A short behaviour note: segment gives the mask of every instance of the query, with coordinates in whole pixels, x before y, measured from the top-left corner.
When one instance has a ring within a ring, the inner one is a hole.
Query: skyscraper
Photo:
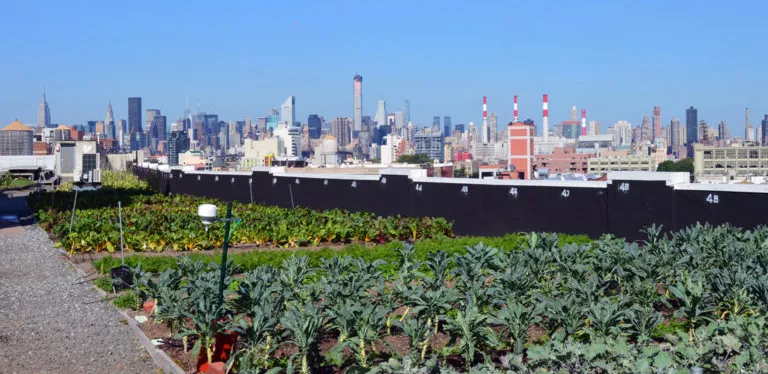
[[[495,143],[496,141],[497,127],[497,116],[495,112],[491,112],[488,118],[489,124],[489,142],[491,143]]]
[[[762,144],[764,145],[768,143],[768,114],[766,114],[761,122],[762,140]]]
[[[600,133],[600,122],[596,120],[591,120],[589,121],[588,130],[588,134],[591,135],[599,135]]]
[[[113,112],[110,101],[106,110],[105,119],[105,133],[107,138],[114,139],[116,135],[115,132],[115,122],[113,116]]]
[[[386,102],[385,100],[379,100],[378,102],[377,111],[374,117],[374,121],[377,126],[379,126],[388,125],[387,121]]]
[[[614,138],[616,146],[627,146],[631,144],[632,140],[632,128],[630,123],[623,120],[621,120],[614,124]]]
[[[130,151],[141,149],[143,146],[140,141],[136,143],[137,135],[142,133],[141,116],[141,97],[132,97],[128,99],[128,123],[130,138]],[[139,136],[138,139],[142,139]]]
[[[579,120],[578,117],[578,110],[576,106],[574,105],[571,110],[571,121],[576,122]]]
[[[332,122],[332,133],[336,138],[338,146],[343,147],[347,145],[350,141],[350,135],[351,135],[349,118],[345,117],[337,117]]]
[[[49,127],[51,123],[50,114],[50,109],[47,103],[45,91],[38,109],[37,116],[37,124],[38,128]]]
[[[721,140],[725,140],[729,138],[729,136],[727,128],[724,122],[725,121],[721,121],[718,126],[718,139]]]
[[[160,110],[156,109],[146,109],[145,127],[148,131],[147,135],[148,145],[153,151],[158,149],[157,148],[159,138],[158,136],[159,130],[158,130],[156,118],[161,115]]]
[[[433,116],[433,120],[432,125],[433,128],[437,127],[439,130],[440,126],[440,116]]]
[[[405,116],[403,111],[396,111],[394,114],[393,119],[394,123],[390,125],[398,129],[404,127],[407,123],[405,119]]]
[[[409,100],[405,99],[404,102],[404,108],[403,112],[404,116],[404,124],[408,124],[411,120],[410,115],[410,104]]]
[[[362,130],[362,87],[363,77],[359,75],[355,75],[353,78],[353,126],[352,130],[358,132]],[[340,146],[341,144],[341,140],[337,139]]]
[[[676,146],[680,146],[684,144],[683,139],[681,139],[680,120],[675,116],[670,123],[670,145],[674,147]]]
[[[310,114],[308,118],[309,137],[313,139],[319,139],[321,135],[322,131],[322,121],[320,116],[316,114]]]
[[[692,106],[686,110],[686,141],[685,145],[691,144],[696,142],[698,138],[698,120],[697,109]]]
[[[643,118],[640,129],[641,129],[641,133],[640,140],[642,141],[646,141],[653,142],[653,138],[654,134],[653,131],[653,127],[647,115],[643,117]]]
[[[452,127],[451,118],[450,116],[444,116],[443,119],[443,125],[444,129],[443,134],[445,136],[450,136],[452,131]]]
[[[295,97],[291,94],[284,102],[281,106],[281,112],[280,123],[287,124],[289,128],[294,126],[295,116]]]
[[[661,125],[661,121],[660,117],[661,115],[659,106],[655,106],[653,110],[653,133],[651,141],[655,141],[655,139],[662,138]]]

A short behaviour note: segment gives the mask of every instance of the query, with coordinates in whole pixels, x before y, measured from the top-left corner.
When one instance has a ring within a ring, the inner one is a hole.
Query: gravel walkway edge
[[[125,319],[140,342],[151,356],[155,364],[166,373],[179,374],[185,374],[185,371],[182,369],[163,351],[154,346],[138,325],[135,319],[126,312],[118,309],[112,305],[112,308],[121,316]],[[92,285],[93,289],[103,297],[109,296],[107,292]],[[89,276],[81,269],[75,266],[72,267],[84,278]],[[66,258],[68,254],[64,251],[59,249],[60,253]]]

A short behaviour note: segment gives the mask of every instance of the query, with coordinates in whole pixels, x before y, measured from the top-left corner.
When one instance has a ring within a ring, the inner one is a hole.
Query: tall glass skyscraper
[[[697,141],[698,129],[698,122],[697,109],[692,106],[686,110],[686,145],[694,143]]]
[[[449,116],[444,116],[443,121],[444,132],[443,136],[450,136],[452,132],[452,128],[451,117]]]
[[[143,146],[140,141],[141,137],[135,134],[142,134],[142,126],[141,122],[142,118],[141,109],[142,106],[140,97],[130,97],[128,100],[128,123],[131,141],[130,148],[131,151],[141,149]]]

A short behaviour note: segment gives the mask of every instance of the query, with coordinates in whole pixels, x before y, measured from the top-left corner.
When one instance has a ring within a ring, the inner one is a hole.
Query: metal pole
[[[218,320],[220,316],[222,308],[223,300],[223,294],[226,271],[227,256],[227,252],[230,233],[231,213],[231,208],[232,204],[230,200],[227,204],[227,209],[225,225],[225,232],[221,264],[221,270],[220,279],[218,293],[218,299],[216,315],[216,320]]]
[[[291,197],[292,209],[295,209],[294,200],[292,192],[292,188],[290,183],[288,184],[289,188],[290,196]]]
[[[75,212],[76,204],[78,193],[78,189],[75,189],[75,194],[72,211],[70,223],[69,228],[69,234],[67,235],[71,235],[71,232],[74,218]]]
[[[121,201],[118,201],[119,215],[120,235],[121,256],[121,265],[124,265],[124,255],[123,234],[122,218],[121,207]]]

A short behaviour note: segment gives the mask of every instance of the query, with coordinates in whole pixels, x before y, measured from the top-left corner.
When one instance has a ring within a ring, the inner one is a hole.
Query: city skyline
[[[103,106],[112,101],[116,119],[127,119],[126,97],[141,96],[146,106],[160,109],[173,119],[183,116],[186,94],[190,94],[190,110],[217,113],[221,118],[238,119],[262,117],[291,94],[301,101],[295,117],[303,121],[314,112],[327,118],[354,117],[349,96],[349,79],[356,73],[364,76],[363,115],[373,117],[378,99],[388,100],[391,113],[403,109],[403,99],[411,102],[410,118],[426,127],[434,115],[450,115],[455,123],[482,123],[478,98],[488,96],[488,110],[497,113],[500,125],[511,122],[513,95],[519,95],[519,119],[533,118],[540,130],[540,96],[546,92],[550,97],[550,123],[567,120],[571,105],[587,109],[590,119],[610,124],[622,119],[638,124],[645,115],[653,117],[653,106],[661,107],[661,125],[676,117],[683,118],[685,107],[698,107],[700,118],[713,125],[723,120],[732,131],[744,127],[743,108],[752,108],[756,120],[768,112],[768,93],[760,89],[767,83],[760,64],[766,55],[759,43],[761,19],[768,5],[756,2],[737,7],[710,6],[698,1],[694,6],[653,1],[640,4],[563,4],[557,8],[541,4],[510,4],[494,1],[471,7],[450,1],[437,7],[420,4],[360,4],[343,1],[284,12],[280,4],[233,3],[226,7],[197,3],[182,11],[190,26],[203,19],[225,21],[216,30],[152,23],[160,29],[143,29],[124,35],[124,30],[95,30],[84,21],[109,15],[123,21],[136,9],[124,4],[50,4],[42,14],[33,4],[13,3],[6,8],[10,30],[25,30],[0,36],[0,50],[16,58],[0,61],[4,87],[14,88],[0,94],[0,115],[8,122],[18,117],[23,123],[35,123],[32,110],[46,90],[55,123],[80,123],[103,117]],[[307,53],[367,55],[382,43],[399,50],[383,59],[311,59]],[[391,13],[393,21],[414,27],[382,31],[364,27],[368,19],[353,15]],[[115,52],[110,58],[94,60],[77,58],[106,42]],[[161,3],[154,12],[158,17],[178,17],[178,6]],[[182,59],[201,43],[209,45],[206,59]],[[152,59],[137,59],[132,53],[150,44],[158,46]],[[454,58],[435,61],[432,57],[452,50]],[[274,15],[254,26],[250,20],[261,14]],[[257,58],[263,49],[280,58]],[[649,20],[658,27],[630,27]],[[455,29],[434,28],[438,24],[456,24]],[[588,27],[570,28],[573,19]],[[670,58],[648,59],[663,54]],[[424,10],[435,16],[423,18]],[[463,27],[478,23],[484,27]],[[508,14],[518,15],[510,22]]]

